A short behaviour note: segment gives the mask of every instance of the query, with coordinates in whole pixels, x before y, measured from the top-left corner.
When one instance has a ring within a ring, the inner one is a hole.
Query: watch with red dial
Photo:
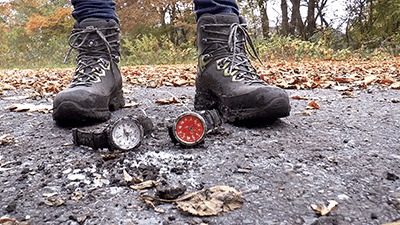
[[[219,114],[216,110],[205,110],[207,111],[193,112],[186,112],[178,116],[178,117],[169,128],[169,133],[171,138],[174,143],[179,143],[185,146],[193,146],[198,144],[202,142],[207,134],[213,131],[217,128],[222,125],[222,120]]]

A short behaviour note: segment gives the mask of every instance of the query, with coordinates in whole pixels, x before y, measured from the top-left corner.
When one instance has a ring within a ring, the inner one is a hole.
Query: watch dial
[[[175,134],[177,138],[187,144],[193,144],[199,142],[203,137],[205,133],[205,127],[203,122],[201,119],[194,115],[186,115],[182,117],[176,122],[175,129]]]
[[[143,134],[140,125],[131,120],[120,120],[114,127],[111,133],[113,142],[119,149],[123,150],[127,150],[135,148],[140,142]]]

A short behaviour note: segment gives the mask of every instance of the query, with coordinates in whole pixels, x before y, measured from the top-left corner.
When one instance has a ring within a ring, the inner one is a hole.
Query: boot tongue
[[[239,17],[235,14],[216,14],[215,17],[216,20],[214,21],[218,24],[227,24],[240,23]]]
[[[102,28],[109,27],[117,24],[116,23],[114,20],[108,20],[93,18],[87,18],[79,23],[78,26],[79,27],[85,29],[83,28],[91,27]]]

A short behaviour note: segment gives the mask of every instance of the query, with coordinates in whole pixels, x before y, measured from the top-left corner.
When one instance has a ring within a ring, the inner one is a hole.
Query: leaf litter
[[[337,88],[344,91],[356,88],[364,89],[371,85],[380,85],[388,88],[400,90],[400,60],[394,59],[382,61],[334,61],[314,60],[298,61],[274,61],[263,64],[265,65],[256,64],[260,77],[265,80],[268,84],[274,84],[281,88],[292,89]],[[41,97],[50,96],[67,87],[71,80],[74,69],[71,68],[67,69],[56,69],[0,70],[0,92],[19,89],[24,90],[28,90]],[[124,79],[124,83],[134,85],[152,88],[163,86],[193,86],[195,83],[197,68],[195,64],[185,64],[183,65],[132,66],[121,67],[121,69]]]

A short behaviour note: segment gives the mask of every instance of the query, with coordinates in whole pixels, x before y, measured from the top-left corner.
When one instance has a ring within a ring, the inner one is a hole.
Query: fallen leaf
[[[315,101],[314,100],[310,102],[309,102],[307,107],[305,108],[308,109],[320,109],[320,105]]]
[[[293,96],[291,96],[292,99],[301,100],[309,100],[309,98],[308,97],[304,97],[297,95]]]
[[[193,215],[202,216],[212,216],[220,214],[218,213],[226,212],[241,208],[243,204],[243,200],[240,192],[233,188],[228,186],[217,186],[197,192],[189,194],[181,198],[176,200],[177,208],[181,210],[189,213]]]
[[[52,192],[54,193],[46,193],[42,194],[42,196],[47,197],[52,197],[57,195],[59,193],[55,192]]]
[[[6,145],[11,144],[16,142],[16,139],[10,135],[9,134],[5,134],[1,136],[0,137],[0,145]]]
[[[125,108],[134,108],[140,105],[139,103],[135,102],[130,102],[132,103],[127,103],[122,107]]]
[[[369,75],[371,76],[367,76],[365,77],[363,82],[365,83],[363,84],[369,85],[376,80],[377,80],[377,76],[373,75]]]
[[[81,200],[83,197],[83,193],[80,191],[76,191],[72,194],[71,198],[72,200],[77,201]]]
[[[305,111],[300,111],[299,114],[305,116],[311,116],[312,114],[313,113],[309,110],[303,110]]]
[[[136,190],[141,190],[155,187],[159,185],[159,182],[152,180],[147,180],[149,181],[145,181],[136,185],[129,186],[133,189]]]
[[[349,98],[355,98],[358,96],[353,93],[348,91],[346,91],[342,93],[342,96],[345,96]]]
[[[397,83],[393,83],[390,87],[390,88],[395,89],[400,89],[400,82],[395,82]]]
[[[328,200],[329,203],[328,206],[323,205],[321,206],[317,206],[316,204],[312,204],[311,207],[318,215],[324,216],[328,215],[331,211],[335,209],[338,204],[338,202],[334,200]]]
[[[19,112],[23,112],[26,111],[30,113],[35,112],[49,113],[52,109],[52,106],[50,105],[43,105],[25,104],[15,104],[5,108],[11,111]]]
[[[49,206],[60,206],[64,204],[65,202],[64,200],[55,198],[53,197],[48,197],[50,198],[46,198],[48,199],[43,202],[43,203]]]
[[[124,180],[129,183],[133,181],[133,177],[130,175],[129,174],[125,169],[123,170]]]
[[[170,97],[172,98],[160,99],[156,100],[156,103],[159,104],[163,105],[168,104],[178,103],[180,102],[179,99],[175,98],[176,97]]]

